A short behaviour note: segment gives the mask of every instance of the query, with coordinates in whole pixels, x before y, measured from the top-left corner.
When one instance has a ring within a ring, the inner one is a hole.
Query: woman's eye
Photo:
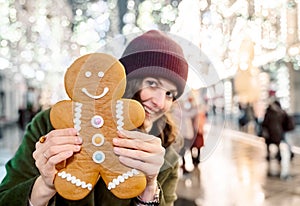
[[[154,81],[152,81],[148,80],[147,83],[148,86],[152,87],[156,87],[159,85]]]
[[[171,99],[175,99],[175,94],[173,92],[167,91],[166,94],[167,97]]]

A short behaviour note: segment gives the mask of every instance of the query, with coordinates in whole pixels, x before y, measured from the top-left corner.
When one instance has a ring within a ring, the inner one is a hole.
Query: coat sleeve
[[[165,160],[164,164],[161,169],[158,178],[158,182],[160,190],[160,206],[173,206],[175,201],[177,198],[176,191],[179,178],[178,174],[179,166],[178,159],[178,155],[172,147],[173,146],[167,147],[167,151],[165,156]]]
[[[0,186],[0,205],[9,205],[28,206],[28,199],[31,192],[31,189],[36,179],[39,175],[39,172],[35,165],[35,162],[32,156],[32,154],[35,149],[35,145],[39,138],[47,133],[53,129],[50,122],[49,117],[49,110],[45,110],[37,114],[33,119],[27,126],[21,143],[16,153],[13,158],[6,163],[6,175],[3,180]]]

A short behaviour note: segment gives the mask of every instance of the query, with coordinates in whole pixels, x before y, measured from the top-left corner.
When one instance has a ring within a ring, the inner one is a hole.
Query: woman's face
[[[159,78],[147,77],[142,82],[142,88],[140,92],[140,96],[141,102],[145,110],[146,116],[144,123],[144,128],[145,126],[146,130],[151,129],[152,123],[161,117],[166,112],[170,109],[174,100],[177,95],[177,89],[174,83],[171,82],[163,78]]]

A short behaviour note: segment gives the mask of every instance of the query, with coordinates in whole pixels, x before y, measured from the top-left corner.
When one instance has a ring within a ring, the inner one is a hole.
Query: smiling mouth
[[[103,91],[100,95],[93,95],[88,92],[86,88],[82,88],[82,92],[89,97],[93,99],[99,99],[106,95],[107,94],[109,90],[108,87],[105,87]]]

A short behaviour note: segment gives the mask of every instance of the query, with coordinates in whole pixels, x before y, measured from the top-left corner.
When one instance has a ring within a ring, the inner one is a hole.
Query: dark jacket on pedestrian
[[[279,145],[280,141],[284,138],[284,131],[282,126],[285,118],[285,113],[279,105],[275,103],[271,103],[273,104],[270,104],[266,111],[263,122],[262,123],[263,130],[265,130],[264,135],[267,144],[271,144],[271,143]]]

